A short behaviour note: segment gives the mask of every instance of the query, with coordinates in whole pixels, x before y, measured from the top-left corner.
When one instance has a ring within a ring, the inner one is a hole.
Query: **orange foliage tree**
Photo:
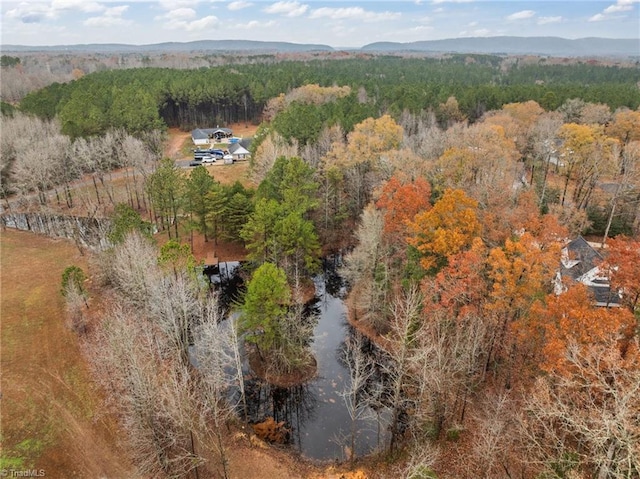
[[[416,215],[414,221],[409,224],[409,230],[412,235],[407,238],[408,243],[413,246],[422,254],[421,265],[425,270],[438,269],[445,265],[448,257],[456,254],[471,245],[473,239],[480,234],[481,226],[477,218],[477,201],[469,197],[461,190],[447,189],[441,199],[437,201],[432,209]]]
[[[571,373],[567,359],[567,353],[571,345],[575,344],[579,347],[607,344],[613,342],[618,344],[620,348],[624,351],[625,341],[633,332],[635,322],[632,314],[624,308],[604,308],[595,306],[591,295],[586,286],[578,283],[561,295],[549,294],[546,299],[546,304],[541,302],[535,305],[532,310],[532,316],[539,326],[544,338],[544,345],[542,351],[541,368],[546,371],[553,371],[557,373]]]
[[[555,270],[558,266],[560,255],[560,244],[542,245],[530,233],[526,232],[519,237],[506,240],[504,247],[491,249],[488,259],[488,276],[493,282],[490,294],[490,300],[485,309],[492,322],[492,340],[488,357],[515,358],[517,353],[522,357],[528,355],[528,347],[517,349],[518,343],[515,336],[511,334],[514,330],[519,331],[526,326],[529,316],[529,311],[536,301],[540,301],[551,289]],[[521,346],[532,346],[527,344],[520,343]]]
[[[623,294],[623,303],[628,307],[631,312],[637,311],[640,307],[640,241],[623,236],[619,236],[610,240],[607,259],[603,266],[609,270],[611,283],[612,288],[621,290]]]
[[[524,315],[535,301],[542,298],[551,289],[554,272],[557,268],[560,256],[560,243],[553,243],[543,247],[531,233],[526,232],[519,237],[512,239],[507,239],[503,248],[494,248],[489,255],[489,275],[493,282],[491,296],[493,303],[493,309],[498,310],[515,319]]]
[[[419,212],[426,211],[431,207],[430,203],[431,189],[429,184],[424,178],[420,177],[412,181],[403,183],[396,174],[392,178],[383,185],[382,192],[375,206],[384,211],[384,232],[391,238],[397,240],[406,237],[408,225]]]
[[[470,249],[458,253],[449,257],[448,264],[440,270],[434,279],[428,278],[423,281],[422,285],[423,295],[429,302],[425,309],[443,309],[449,317],[455,318],[481,314],[483,305],[486,299],[489,287],[486,273],[488,250],[480,238],[475,238]]]

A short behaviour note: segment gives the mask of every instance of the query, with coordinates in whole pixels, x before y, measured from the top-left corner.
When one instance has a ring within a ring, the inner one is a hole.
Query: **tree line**
[[[472,122],[488,111],[498,109],[504,104],[533,100],[549,110],[555,109],[571,98],[582,98],[586,101],[607,104],[613,109],[624,106],[634,109],[640,104],[640,94],[637,89],[638,74],[636,69],[595,65],[554,65],[514,66],[504,69],[489,62],[460,62],[455,59],[409,59],[393,57],[375,57],[366,59],[295,61],[279,62],[276,67],[262,63],[186,70],[147,68],[95,72],[65,84],[56,83],[28,95],[20,102],[21,110],[47,118],[59,117],[64,132],[74,137],[100,134],[112,127],[124,127],[130,134],[156,128],[160,125],[188,128],[240,122],[258,122],[268,100],[305,84],[316,84],[327,87],[337,84],[351,87],[354,95],[362,87],[375,114],[390,113],[396,117],[404,110],[416,112],[435,107],[451,96],[457,97],[462,112]]]

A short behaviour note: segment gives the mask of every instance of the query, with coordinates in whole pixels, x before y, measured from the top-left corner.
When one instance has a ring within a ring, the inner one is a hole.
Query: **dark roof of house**
[[[233,134],[231,129],[227,128],[215,128],[203,129],[199,128],[192,131],[192,139],[208,139],[217,133],[221,133],[228,136]]]
[[[567,257],[563,258],[562,271],[563,276],[568,276],[575,280],[577,280],[589,271],[598,266],[603,259],[599,252],[594,249],[581,235],[566,246],[567,253]]]
[[[237,150],[242,149],[241,154],[247,154],[249,153],[244,146],[239,143],[234,143],[229,145],[228,149],[229,153],[234,154]]]
[[[602,277],[597,275],[589,275],[585,276],[588,272],[599,266],[603,259],[602,255],[594,248],[581,236],[578,237],[566,245],[566,254],[562,259],[561,273],[563,277],[567,277],[574,281],[579,281],[584,283],[589,289],[592,294],[597,305],[602,306],[620,306],[620,298],[619,294],[611,289],[608,279]]]
[[[616,292],[611,290],[610,286],[607,284],[600,286],[589,286],[589,291],[592,293],[597,304],[603,306],[620,306],[620,297]]]

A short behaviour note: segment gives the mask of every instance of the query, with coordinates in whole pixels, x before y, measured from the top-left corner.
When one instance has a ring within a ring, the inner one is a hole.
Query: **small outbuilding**
[[[250,152],[244,147],[239,143],[233,143],[228,147],[229,154],[233,156],[234,161],[245,160],[249,158]]]

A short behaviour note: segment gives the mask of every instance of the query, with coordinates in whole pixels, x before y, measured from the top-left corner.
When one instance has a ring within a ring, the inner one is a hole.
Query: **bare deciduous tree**
[[[107,390],[109,399],[119,414],[126,433],[130,452],[141,474],[157,477],[183,477],[204,461],[193,451],[191,433],[199,406],[197,392],[191,383],[189,371],[182,365],[177,356],[166,349],[161,334],[137,312],[119,306],[107,312],[107,318],[94,339],[90,353],[97,376]]]
[[[362,312],[363,318],[379,331],[384,332],[386,325],[386,300],[389,290],[389,272],[386,264],[388,259],[383,242],[383,234],[384,222],[383,213],[372,206],[368,206],[363,212],[359,226],[356,234],[358,243],[354,250],[345,257],[345,265],[341,272],[347,281],[357,288],[356,303],[357,312]]]
[[[391,360],[384,363],[382,367],[388,382],[388,402],[392,415],[390,427],[391,437],[389,448],[392,453],[396,450],[397,445],[409,425],[402,419],[407,417],[407,410],[416,408],[417,396],[408,392],[415,386],[416,370],[423,362],[424,350],[419,343],[418,339],[422,332],[422,323],[419,316],[422,304],[422,298],[418,287],[411,287],[396,298],[391,305],[390,329],[386,336],[388,343],[386,350]]]
[[[515,435],[515,414],[514,405],[507,392],[500,394],[486,394],[479,404],[478,411],[474,416],[474,424],[471,461],[466,461],[472,475],[479,477],[490,477],[494,478],[503,477],[512,478],[511,472],[513,465],[509,462]]]
[[[601,479],[611,478],[616,479],[638,477],[640,473],[640,370],[638,364],[638,338],[628,345],[624,358],[614,338],[607,344],[586,346],[573,343],[566,349],[566,360],[570,367],[568,375],[554,372],[537,380],[526,400],[525,409],[520,421],[520,432],[527,457],[542,470],[553,470],[559,467],[575,468],[594,478]]]
[[[292,140],[292,145],[285,140],[276,132],[271,132],[262,142],[257,149],[256,153],[251,159],[251,174],[252,178],[256,183],[260,183],[268,174],[278,157],[291,157],[298,156],[298,145],[296,140]]]
[[[157,264],[157,254],[150,240],[137,233],[130,233],[119,247],[113,253],[109,253],[109,260],[103,263],[104,267],[109,269],[105,273],[107,278],[133,306],[147,309],[153,293],[161,279],[161,274]]]
[[[242,370],[239,361],[238,339],[235,324],[221,324],[222,314],[216,295],[213,295],[201,305],[200,323],[194,336],[194,349],[200,379],[199,384],[203,400],[203,417],[204,423],[200,430],[207,436],[213,437],[219,458],[222,477],[228,478],[228,461],[223,439],[224,427],[232,417],[237,405],[232,400],[230,393],[230,386],[238,386],[241,394],[238,399],[244,406],[246,415],[246,404],[244,394]],[[213,422],[214,428],[206,427],[206,422],[210,418]],[[234,323],[234,319],[228,319],[229,323]]]
[[[373,417],[373,412],[371,408],[371,400],[366,390],[367,384],[374,371],[373,359],[363,351],[364,347],[363,335],[354,330],[354,334],[348,336],[345,342],[344,359],[348,369],[351,381],[347,388],[341,393],[351,420],[350,431],[350,439],[348,459],[350,460],[352,465],[356,457],[356,447],[357,425],[359,420],[365,419]]]

